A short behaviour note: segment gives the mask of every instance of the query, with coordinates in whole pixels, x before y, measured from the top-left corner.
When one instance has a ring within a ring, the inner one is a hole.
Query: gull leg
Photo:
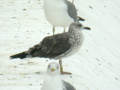
[[[63,70],[62,61],[63,60],[59,59],[60,71],[62,74]]]
[[[68,27],[64,27],[64,34],[66,32],[67,28]]]
[[[55,32],[55,27],[53,25],[53,36]]]
[[[64,72],[63,70],[62,61],[63,60],[59,59],[60,70],[61,74],[73,74],[69,72]]]
[[[64,34],[66,29],[64,26]]]
[[[72,0],[73,5],[74,4],[74,0]]]

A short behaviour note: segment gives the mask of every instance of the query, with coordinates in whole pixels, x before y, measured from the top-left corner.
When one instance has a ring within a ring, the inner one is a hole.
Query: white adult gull
[[[55,28],[55,27],[60,26],[60,27],[64,27],[64,31],[65,33],[65,28],[69,26],[72,22],[78,22],[79,20],[84,21],[84,19],[80,17],[78,17],[77,12],[77,11],[74,4],[69,1],[65,0],[44,0],[44,10],[46,18],[51,25],[53,25],[53,34],[54,36]]]
[[[72,23],[69,28],[69,31],[64,33],[54,35],[45,37],[41,42],[28,50],[21,53],[16,54],[11,56],[11,59],[15,58],[19,58],[21,59],[29,57],[42,57],[52,59],[59,60],[60,68],[62,74],[71,74],[67,72],[65,72],[63,71],[62,62],[62,58],[67,57],[65,56],[69,56],[77,52],[82,44],[83,40],[83,36],[82,31],[85,30],[90,30],[90,28],[89,27],[85,27],[81,24],[76,22],[74,23]]]
[[[44,76],[44,80],[41,90],[75,90],[75,88],[69,83],[61,79],[60,71],[59,64],[55,63],[56,62],[51,62],[48,66],[46,75]]]

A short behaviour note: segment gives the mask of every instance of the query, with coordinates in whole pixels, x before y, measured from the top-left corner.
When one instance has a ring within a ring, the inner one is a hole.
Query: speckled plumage
[[[31,48],[27,51],[23,52],[22,53],[11,56],[11,58],[20,58],[22,59],[28,57],[26,56],[35,57],[41,57],[53,59],[57,59],[65,57],[75,53],[77,51],[78,51],[83,41],[83,36],[81,30],[82,32],[81,28],[82,30],[82,26],[79,26],[82,24],[76,23],[72,23],[69,28],[69,31],[65,33],[57,34],[53,36],[48,36],[43,39],[40,43]]]

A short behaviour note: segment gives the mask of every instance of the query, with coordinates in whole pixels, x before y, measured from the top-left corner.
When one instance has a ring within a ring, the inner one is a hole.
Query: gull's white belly
[[[50,23],[55,26],[61,26],[65,27],[71,25],[69,24],[73,22],[73,19],[68,15],[67,11],[67,7],[65,3],[61,0],[62,1],[57,0],[59,1],[55,0],[45,0],[44,3],[44,9],[46,17],[49,23]]]
[[[45,80],[42,86],[41,90],[63,90],[64,87],[61,79],[59,76],[51,76],[53,77],[49,76],[51,77],[47,76],[45,79]]]

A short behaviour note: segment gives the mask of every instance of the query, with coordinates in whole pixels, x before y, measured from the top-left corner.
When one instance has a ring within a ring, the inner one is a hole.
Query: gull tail
[[[19,58],[22,59],[26,58],[28,55],[29,54],[25,52],[21,52],[23,53],[20,53],[10,56],[11,59]]]

